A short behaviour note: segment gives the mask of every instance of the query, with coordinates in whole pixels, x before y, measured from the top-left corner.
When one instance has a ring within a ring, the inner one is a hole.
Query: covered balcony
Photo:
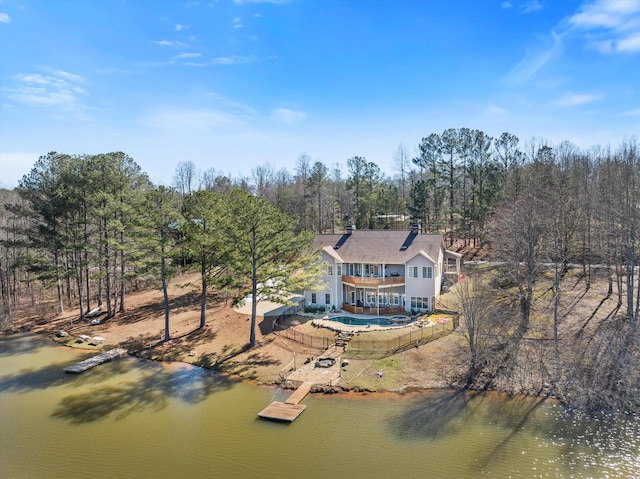
[[[343,283],[343,300],[342,309],[351,313],[357,314],[374,315],[388,315],[404,313],[406,310],[406,304],[404,284],[393,283],[382,286],[378,284],[368,284],[365,286],[357,286],[353,284]],[[360,279],[389,279],[387,278],[357,278]]]
[[[375,275],[371,276],[358,276],[342,275],[342,280],[343,284],[349,284],[358,287],[375,287],[380,286],[403,285],[405,284],[405,277],[398,275],[392,275],[385,277],[379,277]]]

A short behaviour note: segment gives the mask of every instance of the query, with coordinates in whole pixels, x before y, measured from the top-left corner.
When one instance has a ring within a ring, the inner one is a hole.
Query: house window
[[[429,298],[427,297],[411,297],[411,309],[414,310],[429,310]]]
[[[327,268],[327,273],[329,276],[333,276],[333,265],[328,265]]]
[[[325,296],[325,304],[330,305],[331,303],[331,297],[330,293],[326,293]]]
[[[433,276],[432,267],[429,267],[426,266],[422,267],[422,277],[424,278],[431,279]]]
[[[372,292],[367,292],[366,295],[366,300],[367,304],[371,306],[375,305],[376,299],[376,294]]]
[[[418,267],[416,266],[411,266],[408,268],[409,278],[418,278]]]
[[[337,265],[337,274],[338,276],[342,276],[342,265]]]
[[[316,293],[311,293],[311,302],[312,304],[316,304],[317,302],[317,297]]]

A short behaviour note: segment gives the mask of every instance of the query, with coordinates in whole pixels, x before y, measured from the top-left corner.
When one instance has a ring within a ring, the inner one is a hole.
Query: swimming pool
[[[406,324],[411,321],[411,318],[406,316],[395,316],[390,318],[386,317],[372,317],[368,318],[345,316],[330,317],[329,320],[339,322],[346,325],[359,326],[379,325],[380,326],[395,326],[403,324]]]

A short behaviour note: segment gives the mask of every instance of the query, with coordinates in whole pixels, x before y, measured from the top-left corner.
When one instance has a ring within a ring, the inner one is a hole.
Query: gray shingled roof
[[[329,246],[347,263],[369,263],[404,264],[422,251],[436,261],[442,244],[442,236],[438,234],[414,234],[409,230],[355,230],[350,234],[321,234],[316,237],[313,247],[320,248]]]

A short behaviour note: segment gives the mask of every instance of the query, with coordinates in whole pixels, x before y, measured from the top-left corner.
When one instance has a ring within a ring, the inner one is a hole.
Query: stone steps
[[[350,341],[354,335],[354,333],[352,332],[343,331],[338,334],[335,344],[338,347],[346,348],[347,345]]]

